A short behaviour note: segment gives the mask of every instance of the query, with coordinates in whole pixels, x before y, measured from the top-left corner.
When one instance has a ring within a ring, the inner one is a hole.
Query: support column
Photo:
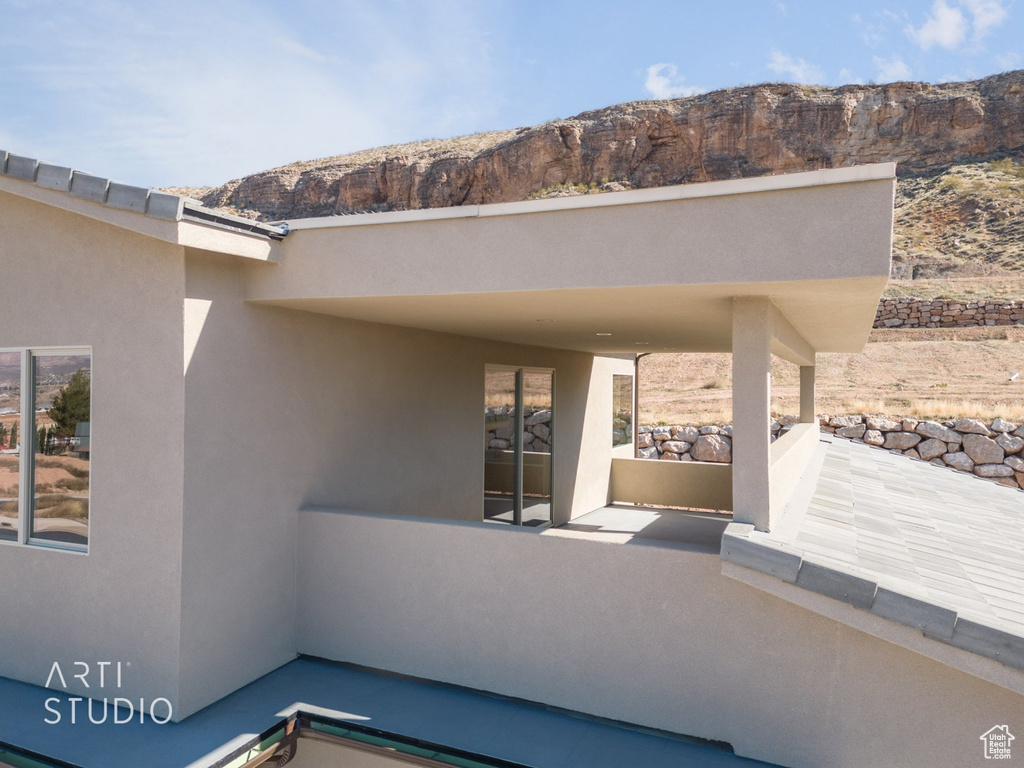
[[[753,524],[757,530],[767,531],[769,527],[770,497],[770,370],[772,327],[772,306],[768,297],[738,297],[733,300],[732,349],[733,383],[733,453],[732,476],[734,521]]]
[[[806,423],[817,424],[815,384],[816,370],[814,365],[800,367],[800,423]]]

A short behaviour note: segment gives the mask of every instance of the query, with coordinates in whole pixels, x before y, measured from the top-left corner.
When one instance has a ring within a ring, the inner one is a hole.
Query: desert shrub
[[[33,511],[35,516],[43,518],[60,518],[78,520],[88,520],[88,500],[57,495],[47,495],[36,498]]]
[[[992,170],[1013,176],[1018,179],[1024,180],[1024,162],[1015,162],[1012,158],[1006,157],[991,162],[990,167]]]
[[[920,418],[945,419],[953,419],[962,417],[977,418],[985,421],[998,417],[1017,422],[1024,420],[1024,403],[1019,402],[988,404],[959,399],[936,399],[914,401],[910,406],[909,415]]]
[[[704,382],[700,388],[705,390],[714,389],[725,389],[731,387],[731,382],[727,377],[719,376]]]
[[[57,459],[41,458],[36,460],[35,465],[41,468],[50,468],[61,469],[76,478],[88,478],[90,471],[86,468],[81,468]]]
[[[940,183],[940,190],[956,192],[963,190],[964,186],[964,180],[962,177],[955,175],[948,175],[943,178]]]
[[[850,414],[879,414],[887,412],[885,401],[880,399],[850,399],[848,398],[843,400],[843,407],[846,412]]]

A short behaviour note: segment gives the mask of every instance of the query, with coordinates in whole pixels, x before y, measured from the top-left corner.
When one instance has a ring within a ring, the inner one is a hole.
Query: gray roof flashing
[[[266,224],[205,208],[200,201],[152,189],[125,184],[65,167],[41,162],[36,159],[0,150],[0,174],[15,179],[120,210],[132,212],[167,221],[196,221],[235,231],[279,240],[288,234],[288,226]]]
[[[289,233],[290,227],[284,223],[267,224],[243,217],[214,210],[203,206],[201,202],[186,198],[181,198],[183,201],[182,218],[201,221],[234,230],[253,234],[264,235],[275,240],[281,240]]]
[[[722,560],[772,576],[799,587],[842,602],[919,631],[926,637],[996,661],[1019,670],[1024,670],[1024,637],[982,621],[969,619],[953,608],[931,600],[917,598],[880,585],[876,580],[852,573],[855,569],[846,570],[808,560],[806,554],[787,550],[784,544],[773,541],[765,534],[755,531],[752,526],[732,522],[723,534],[720,556]]]

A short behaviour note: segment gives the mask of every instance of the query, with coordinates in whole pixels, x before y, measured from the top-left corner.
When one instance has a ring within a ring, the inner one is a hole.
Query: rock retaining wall
[[[874,324],[874,328],[928,328],[1011,325],[1024,322],[1024,301],[972,301],[968,302],[936,299],[929,300],[910,297],[883,298],[879,303]]]
[[[550,409],[540,409],[524,406],[523,450],[529,452],[550,453],[551,428],[552,413]],[[516,439],[513,424],[515,408],[507,406],[494,406],[485,408],[485,423],[491,427],[487,434],[487,448],[493,450],[508,450],[515,447]]]
[[[990,422],[962,418],[955,421],[935,422],[856,415],[848,416],[826,416],[821,417],[822,431],[943,467],[947,467],[1016,488],[1024,488],[1024,427],[998,418]],[[731,462],[731,425],[708,425],[699,427],[669,426],[640,426],[639,431],[638,454],[640,458],[682,461]],[[793,416],[786,416],[772,424],[772,441],[799,421]]]

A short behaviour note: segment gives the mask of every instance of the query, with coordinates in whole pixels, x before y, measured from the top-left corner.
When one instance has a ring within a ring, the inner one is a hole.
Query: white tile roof
[[[826,447],[823,463],[802,520],[792,533],[761,533],[734,523],[723,538],[722,557],[923,631],[926,636],[1024,670],[1024,492],[859,444],[823,436]]]
[[[159,219],[174,221],[192,219],[277,239],[284,237],[289,232],[286,226],[266,224],[206,208],[198,201],[185,197],[142,187],[125,184],[65,167],[44,163],[34,158],[19,155],[0,149],[0,175],[30,183],[113,208],[135,212]]]

